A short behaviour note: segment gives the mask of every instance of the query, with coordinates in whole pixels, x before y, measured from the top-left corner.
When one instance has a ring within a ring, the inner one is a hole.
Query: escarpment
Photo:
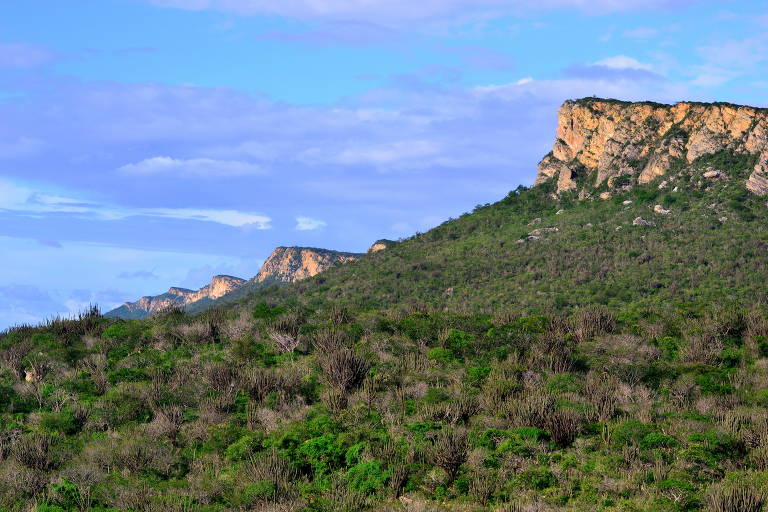
[[[601,197],[608,197],[613,189],[626,190],[637,184],[646,184],[660,177],[664,187],[676,180],[691,183],[715,179],[725,179],[740,183],[754,194],[768,195],[768,109],[717,103],[707,104],[685,102],[669,105],[645,102],[635,103],[589,98],[566,102],[559,108],[557,135],[552,151],[538,165],[537,185],[553,181],[557,194],[575,191],[582,199],[602,190]]]
[[[302,280],[316,275],[335,265],[358,260],[363,255],[355,253],[350,253],[321,249],[301,247],[277,247],[264,263],[260,271],[253,281],[266,284],[277,283],[290,283]]]

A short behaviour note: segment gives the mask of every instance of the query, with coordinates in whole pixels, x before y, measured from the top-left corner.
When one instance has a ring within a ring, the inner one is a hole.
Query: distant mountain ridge
[[[277,247],[265,261],[257,275],[249,280],[223,275],[215,276],[209,284],[196,291],[178,287],[171,287],[166,293],[156,296],[146,296],[134,302],[128,302],[106,314],[106,316],[129,319],[145,318],[154,313],[179,305],[192,312],[200,311],[209,307],[215,301],[226,297],[239,290],[252,291],[272,285],[284,285],[312,277],[335,265],[355,261],[361,258],[364,254],[305,247]]]
[[[127,302],[121,306],[109,312],[104,316],[123,318],[144,318],[154,313],[176,306],[186,307],[191,304],[198,304],[205,301],[209,302],[223,296],[244,285],[247,281],[243,279],[226,275],[218,275],[213,277],[210,283],[196,291],[179,287],[171,287],[166,293],[156,296],[146,296],[134,302]]]

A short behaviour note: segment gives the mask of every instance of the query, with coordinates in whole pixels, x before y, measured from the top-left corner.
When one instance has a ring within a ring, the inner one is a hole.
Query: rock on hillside
[[[381,239],[373,243],[368,250],[366,254],[372,254],[386,249],[396,243],[393,240]]]
[[[341,252],[323,249],[299,247],[277,247],[264,263],[259,273],[252,281],[263,284],[284,283],[290,283],[302,280],[316,275],[337,264],[355,261],[361,258],[363,254]]]
[[[176,306],[185,307],[205,301],[211,301],[219,298],[243,286],[248,281],[235,277],[223,275],[219,275],[212,278],[211,283],[195,291],[178,287],[171,287],[166,293],[156,296],[145,296],[135,302],[127,302],[122,306],[109,312],[104,316],[122,318],[144,318],[154,313]]]
[[[717,170],[720,174],[746,171],[741,179],[748,190],[759,195],[768,194],[768,109],[717,103],[707,104],[686,102],[669,105],[645,102],[635,103],[589,98],[565,102],[559,109],[557,135],[553,151],[539,163],[536,185],[555,179],[558,193],[574,190],[583,198],[590,194],[589,187],[630,188],[635,184],[643,184],[693,165],[698,159],[723,152],[746,157],[747,169]]]

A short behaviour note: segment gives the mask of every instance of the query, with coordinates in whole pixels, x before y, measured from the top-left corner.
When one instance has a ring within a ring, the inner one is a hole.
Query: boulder
[[[633,225],[636,226],[648,226],[652,225],[650,222],[646,220],[641,217],[638,217],[633,220]]]

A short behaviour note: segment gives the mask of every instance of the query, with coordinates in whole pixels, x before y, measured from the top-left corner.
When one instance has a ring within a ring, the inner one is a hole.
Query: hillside
[[[334,269],[321,277],[291,288],[264,291],[252,300],[300,300],[306,303],[339,302],[376,308],[403,305],[491,312],[506,307],[529,312],[554,311],[595,303],[615,306],[721,302],[751,304],[765,299],[762,284],[768,276],[767,223],[768,209],[757,185],[764,171],[764,158],[768,142],[768,116],[765,111],[748,107],[694,104],[665,105],[637,103],[590,99],[566,103],[561,110],[554,154],[547,155],[539,166],[538,185],[530,190],[518,189],[494,205],[480,205],[472,212],[348,266]],[[670,158],[669,145],[679,145],[679,155]]]
[[[0,510],[53,512],[95,510],[359,512],[424,511],[446,512],[663,511],[760,512],[768,503],[768,310],[765,304],[767,217],[765,200],[748,187],[761,162],[757,154],[725,140],[708,153],[680,161],[649,181],[597,179],[601,167],[576,167],[575,187],[559,187],[560,175],[545,175],[552,155],[546,157],[538,186],[517,189],[497,203],[481,206],[434,229],[377,250],[292,284],[278,278],[303,267],[300,249],[280,250],[259,290],[255,280],[222,297],[200,315],[175,309],[144,319],[105,319],[95,308],[74,319],[54,319],[39,327],[21,326],[0,334]],[[563,107],[619,115],[649,106],[589,98]],[[649,156],[660,140],[633,135],[639,125],[629,119],[615,126]],[[662,114],[680,107],[652,104]],[[712,112],[721,105],[695,105]],[[598,127],[609,124],[595,113]]]

